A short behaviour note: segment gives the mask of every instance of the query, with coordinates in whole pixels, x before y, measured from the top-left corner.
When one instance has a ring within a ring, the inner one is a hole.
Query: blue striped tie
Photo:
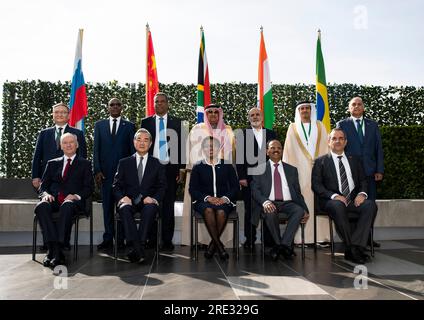
[[[164,122],[162,117],[160,117],[159,120],[159,159],[163,161],[165,161],[167,157],[167,148],[166,135]]]

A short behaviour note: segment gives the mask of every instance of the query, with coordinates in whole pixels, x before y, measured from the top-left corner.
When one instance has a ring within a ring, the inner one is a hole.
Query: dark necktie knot
[[[343,156],[338,156],[336,157],[340,160],[342,160]]]
[[[117,119],[115,117],[113,120],[112,133],[113,138],[116,134]]]

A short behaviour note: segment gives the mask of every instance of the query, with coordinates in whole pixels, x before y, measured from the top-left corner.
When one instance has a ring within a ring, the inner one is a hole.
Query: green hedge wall
[[[383,143],[385,154],[386,178],[379,188],[379,198],[423,198],[423,192],[419,186],[423,178],[422,168],[424,128],[419,126],[424,121],[424,87],[394,87],[360,86],[349,84],[329,84],[328,89],[332,127],[339,120],[347,116],[347,103],[353,96],[360,95],[364,100],[367,116],[378,121],[382,127]],[[3,88],[3,126],[0,161],[0,176],[21,178],[30,176],[31,159],[38,130],[52,125],[51,106],[60,101],[69,102],[70,82],[51,82],[37,81],[5,82]],[[144,83],[119,85],[116,81],[107,83],[95,83],[87,85],[89,113],[85,121],[88,152],[91,157],[93,141],[93,129],[95,121],[108,117],[106,105],[109,99],[114,96],[120,98],[125,105],[124,116],[138,125],[145,114]],[[226,122],[236,129],[247,125],[247,110],[256,104],[256,84],[232,83],[211,85],[212,100],[224,107]],[[299,84],[297,85],[273,85],[273,92],[276,115],[275,128],[279,133],[279,137],[284,140],[286,128],[293,120],[296,101],[303,100],[315,101],[315,86]],[[192,126],[195,122],[196,85],[160,84],[161,90],[170,96],[171,109],[170,113],[188,121]]]

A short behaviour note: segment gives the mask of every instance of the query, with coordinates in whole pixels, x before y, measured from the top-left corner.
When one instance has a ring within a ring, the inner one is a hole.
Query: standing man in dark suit
[[[377,207],[374,200],[367,199],[367,180],[362,167],[359,157],[351,156],[347,156],[344,151],[347,143],[346,136],[343,130],[339,128],[335,128],[331,132],[328,138],[328,142],[331,152],[327,155],[322,156],[316,159],[312,171],[312,189],[318,195],[320,207],[325,210],[334,221],[337,230],[345,245],[345,259],[357,263],[362,264],[371,258],[365,253],[365,249],[372,224],[377,212]],[[348,217],[348,212],[358,215],[358,220],[356,226],[352,231]]]
[[[250,128],[246,128],[242,130],[242,137],[236,136],[237,144],[237,149],[245,151],[241,154],[237,153],[237,165],[236,165],[239,182],[242,189],[245,213],[244,218],[244,232],[246,239],[243,245],[246,249],[252,247],[256,241],[256,227],[254,227],[251,221],[251,189],[250,185],[252,178],[253,168],[257,167],[258,165],[267,161],[266,150],[267,142],[272,140],[277,139],[275,132],[269,129],[263,128],[263,116],[261,112],[257,107],[252,107],[248,113],[248,119],[250,123]],[[273,243],[272,239],[269,234],[268,228],[265,225],[263,238],[264,236],[265,245]],[[238,159],[241,155],[243,159]]]
[[[72,225],[72,218],[80,209],[84,209],[86,199],[92,194],[94,186],[91,165],[89,161],[80,157],[76,154],[78,146],[77,136],[70,133],[66,133],[61,136],[60,141],[64,156],[49,161],[45,170],[39,190],[39,196],[41,200],[37,205],[35,209],[35,213],[39,220],[48,248],[48,253],[43,262],[44,266],[53,268],[58,265],[66,264],[65,258],[62,249],[65,242],[70,236]],[[52,218],[52,212],[59,210],[59,221],[55,224]]]
[[[337,123],[337,127],[342,129],[345,133],[348,142],[345,149],[346,154],[360,157],[367,180],[368,190],[368,200],[376,200],[377,196],[377,182],[382,181],[384,173],[384,159],[381,136],[377,122],[364,117],[364,105],[361,97],[355,97],[350,100],[348,109],[351,115],[349,118],[342,120]],[[373,247],[380,247],[380,243],[374,242]]]
[[[101,187],[104,224],[105,231],[103,235],[103,242],[98,245],[99,250],[112,248],[113,244],[114,227],[113,218],[115,202],[112,190],[112,184],[119,160],[129,156],[135,152],[133,141],[135,130],[135,125],[131,122],[121,118],[121,114],[123,107],[121,102],[118,98],[113,98],[108,102],[109,119],[102,120],[95,122],[94,135],[94,141],[93,160],[95,180],[98,186]],[[120,240],[118,246],[123,248],[123,239],[115,239],[115,241]]]
[[[173,250],[174,248],[172,241],[174,233],[175,221],[174,207],[176,196],[177,185],[181,180],[182,175],[180,175],[181,163],[181,154],[180,150],[181,144],[181,120],[177,118],[172,117],[168,114],[169,108],[169,103],[167,95],[159,91],[155,96],[154,100],[155,108],[155,115],[143,119],[141,123],[141,128],[147,129],[152,136],[152,147],[148,153],[160,160],[162,164],[165,164],[166,169],[167,187],[162,206],[162,250]],[[150,234],[150,241],[153,242],[156,237]]]
[[[149,232],[154,222],[155,216],[159,208],[159,203],[163,198],[166,188],[165,168],[157,159],[147,154],[152,142],[152,138],[150,133],[145,129],[139,129],[134,136],[134,146],[136,150],[135,154],[131,156],[120,160],[113,184],[113,191],[115,199],[118,204],[118,210],[123,226],[126,239],[132,242],[133,246],[132,250],[128,254],[128,258],[132,263],[144,261],[144,246]],[[141,211],[141,223],[138,230],[133,216],[136,211]]]
[[[41,130],[38,136],[32,162],[32,184],[37,192],[40,186],[42,177],[48,161],[55,158],[62,156],[63,152],[60,145],[60,138],[65,133],[71,133],[77,136],[79,146],[77,151],[77,155],[85,159],[87,156],[86,142],[82,131],[68,125],[69,117],[69,109],[67,105],[63,103],[59,103],[52,106],[52,115],[55,126]],[[65,242],[65,248],[70,250],[69,238]],[[43,249],[47,251],[47,246],[44,238],[44,244]]]
[[[67,105],[63,103],[57,103],[52,108],[52,113],[54,124],[54,126],[40,131],[37,140],[32,162],[32,182],[33,186],[37,191],[40,186],[41,179],[48,161],[54,158],[62,156],[63,152],[60,145],[60,138],[65,133],[71,133],[77,136],[79,148],[78,146],[77,154],[79,157],[86,158],[87,154],[85,139],[82,131],[68,125],[69,117],[69,109]]]
[[[376,192],[376,182],[383,180],[384,168],[384,159],[381,136],[377,122],[366,118],[364,118],[364,105],[362,99],[359,97],[354,97],[349,103],[349,111],[352,116],[337,123],[337,127],[342,129],[346,134],[346,138],[348,142],[345,149],[346,154],[356,156],[361,159],[367,180],[368,188],[368,199],[375,200],[377,195]]]
[[[301,222],[306,222],[309,217],[308,209],[301,192],[298,177],[298,173],[296,168],[286,163],[282,162],[283,149],[281,143],[277,140],[271,140],[267,146],[267,154],[270,160],[257,167],[262,169],[263,174],[254,175],[251,185],[254,202],[252,213],[252,223],[257,226],[261,214],[270,231],[272,237],[274,241],[274,246],[269,253],[274,261],[281,255],[286,259],[290,259],[293,255],[293,242],[295,234]],[[287,217],[288,219],[286,230],[282,236],[280,236],[279,217]]]

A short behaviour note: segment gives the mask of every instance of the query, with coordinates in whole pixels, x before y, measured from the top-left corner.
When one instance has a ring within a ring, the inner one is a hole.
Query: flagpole
[[[148,115],[148,75],[148,71],[149,73],[148,67],[148,63],[149,59],[148,54],[149,36],[149,25],[147,22],[146,27],[146,61],[145,59],[146,65],[146,71],[145,96],[145,110],[146,118]]]

